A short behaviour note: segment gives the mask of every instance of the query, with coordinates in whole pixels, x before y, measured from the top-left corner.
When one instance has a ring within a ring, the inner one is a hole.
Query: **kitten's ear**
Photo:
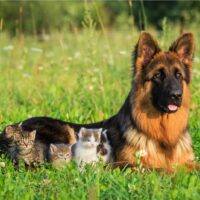
[[[73,144],[69,144],[68,146],[71,151]]]
[[[100,128],[99,131],[101,134],[103,129],[101,128]]]
[[[84,133],[85,133],[85,129],[86,128],[82,127],[79,132],[78,134],[79,138],[82,138]]]
[[[154,55],[160,51],[161,51],[158,45],[158,44],[149,33],[145,32],[141,32],[139,40],[136,46],[135,53],[136,64],[135,65],[135,71],[139,71],[144,67],[149,64],[149,63],[154,56]]]
[[[97,134],[98,140],[101,140],[102,129],[100,132],[100,128],[97,132],[95,132],[96,136]]]
[[[5,129],[5,135],[7,138],[11,138],[14,134],[14,131],[12,126],[7,126]]]
[[[20,122],[18,126],[19,127],[21,128],[23,123],[24,122]]]
[[[36,130],[32,130],[34,131],[30,132],[31,139],[34,140],[35,140],[36,136]]]
[[[170,46],[169,51],[172,51],[176,53],[180,59],[184,64],[189,65],[191,64],[194,52],[194,37],[192,33],[186,33],[182,35]]]
[[[106,143],[108,141],[107,134],[106,135],[107,130],[104,130],[102,133],[101,138],[101,142]]]
[[[104,130],[103,133],[102,133],[106,140],[107,140],[107,133],[106,135],[107,131],[108,130]]]
[[[50,152],[53,153],[57,150],[57,146],[53,144],[50,144]]]

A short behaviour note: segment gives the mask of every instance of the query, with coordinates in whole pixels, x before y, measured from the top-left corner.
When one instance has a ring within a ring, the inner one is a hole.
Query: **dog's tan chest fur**
[[[188,132],[183,133],[180,137],[177,143],[177,144],[172,147],[162,146],[162,144],[160,144],[155,140],[148,137],[144,134],[140,132],[139,132],[135,129],[130,129],[125,132],[124,137],[126,141],[126,143],[122,148],[117,155],[117,160],[126,161],[131,164],[133,165],[136,160],[135,155],[136,152],[142,150],[146,151],[147,155],[143,157],[141,157],[141,161],[143,165],[151,168],[165,168],[170,167],[174,165],[183,165],[190,162],[194,160],[194,157],[191,145],[191,140],[190,136]]]

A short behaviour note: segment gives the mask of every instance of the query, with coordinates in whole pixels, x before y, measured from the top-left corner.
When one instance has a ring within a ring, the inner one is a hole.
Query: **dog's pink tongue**
[[[168,104],[168,109],[171,111],[176,111],[178,107],[176,105],[170,104],[169,106]]]

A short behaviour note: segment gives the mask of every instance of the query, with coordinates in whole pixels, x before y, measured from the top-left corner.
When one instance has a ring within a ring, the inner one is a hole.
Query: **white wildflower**
[[[22,65],[18,65],[20,66],[17,66],[18,71],[19,70],[23,70],[24,67]]]
[[[148,154],[147,153],[145,149],[142,149],[138,151],[135,153],[136,158],[137,157],[138,158],[144,157]]]
[[[5,162],[0,162],[0,168],[5,168]]]
[[[94,76],[91,80],[92,82],[96,82],[97,80],[96,76],[95,78]]]
[[[196,57],[194,58],[194,62],[199,63],[200,63],[200,58]]]
[[[26,73],[25,72],[22,76],[25,78],[32,78],[32,76],[30,74]]]
[[[94,88],[91,84],[89,87],[89,90],[93,90]]]
[[[67,71],[70,69],[67,67],[65,67],[64,70]]]
[[[80,52],[75,52],[74,57],[75,58],[81,57],[80,56]]]
[[[9,46],[5,46],[3,49],[3,50],[8,51],[10,51],[14,49],[14,46],[12,45],[7,45]]]
[[[42,71],[44,69],[42,68],[44,67],[40,66],[39,65],[38,70]]]
[[[100,69],[95,67],[93,70],[95,72],[99,72],[100,70]]]
[[[127,52],[125,51],[120,51],[119,53],[122,55],[127,55]]]
[[[132,36],[131,35],[127,35],[126,39],[128,40],[132,40]]]
[[[113,65],[114,63],[113,59],[111,57],[108,61],[109,65]]]
[[[43,52],[43,49],[33,47],[32,46],[31,51],[41,53]]]
[[[68,46],[66,45],[63,46],[64,49],[68,49]]]

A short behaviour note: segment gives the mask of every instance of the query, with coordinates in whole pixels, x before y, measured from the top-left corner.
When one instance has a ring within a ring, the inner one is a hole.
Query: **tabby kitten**
[[[71,161],[72,157],[71,149],[71,145],[67,144],[50,144],[48,155],[48,162],[52,163],[55,167],[63,167],[68,163]]]
[[[79,136],[77,143],[72,146],[73,160],[74,158],[75,163],[79,166],[83,164],[83,165],[87,163],[93,163],[98,162],[97,148],[100,143],[101,137],[101,133],[102,129],[91,129],[81,128],[78,134],[78,138]]]
[[[16,150],[16,146],[14,140],[14,134],[13,130],[16,129],[18,129],[18,125],[7,126],[3,131],[1,135],[0,133],[1,141],[0,145],[1,153],[1,154],[5,154],[9,158],[13,160],[13,159],[15,156]]]
[[[40,142],[35,140],[36,136],[36,130],[30,132],[22,130],[22,128],[19,124],[19,126],[8,126],[5,131],[5,133],[6,137],[11,139],[13,145],[9,148],[9,152],[13,161],[17,163],[21,160],[24,161],[25,164],[29,166],[33,166],[37,163],[41,163],[40,164],[44,163],[46,157],[47,151],[47,146],[44,144]]]

